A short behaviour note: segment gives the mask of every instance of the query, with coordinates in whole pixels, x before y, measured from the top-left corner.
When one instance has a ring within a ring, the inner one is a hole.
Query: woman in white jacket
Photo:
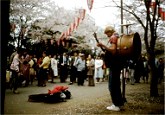
[[[95,73],[96,83],[99,83],[101,81],[99,80],[103,78],[103,71],[102,67],[103,65],[103,61],[100,56],[97,56],[96,60],[95,58]]]
[[[51,68],[53,72],[52,81],[50,82],[53,82],[53,78],[56,78],[58,75],[58,62],[56,58],[56,55],[53,55],[55,56],[51,58]]]

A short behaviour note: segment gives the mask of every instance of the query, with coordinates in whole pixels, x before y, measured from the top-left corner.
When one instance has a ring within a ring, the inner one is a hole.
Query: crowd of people
[[[140,83],[141,78],[145,83],[149,83],[149,73],[150,71],[147,58],[141,55],[136,63],[132,60],[127,60],[124,66],[121,66],[120,58],[116,55],[115,56],[114,48],[116,48],[117,40],[119,36],[111,26],[105,29],[105,33],[110,39],[111,46],[109,48],[101,43],[96,44],[99,47],[101,47],[110,52],[114,54],[111,58],[113,58],[113,61],[108,61],[111,63],[107,65],[102,54],[96,56],[91,54],[86,54],[80,51],[72,52],[73,53],[64,52],[60,55],[54,54],[50,54],[46,51],[44,51],[38,56],[32,51],[26,49],[18,48],[12,54],[10,57],[8,71],[10,71],[11,75],[9,82],[9,88],[13,91],[14,95],[19,93],[17,89],[22,86],[26,87],[33,84],[34,80],[37,80],[37,86],[42,87],[46,87],[47,82],[56,83],[55,78],[59,79],[61,83],[67,83],[67,79],[69,79],[69,85],[76,84],[79,86],[83,86],[84,82],[88,81],[88,86],[95,86],[95,84],[105,81],[108,81],[108,86],[112,100],[112,105],[107,107],[108,110],[119,111],[120,107],[124,105],[124,102],[122,98],[121,89],[121,84],[122,72],[125,72],[126,83],[130,82],[133,86],[135,83]],[[161,83],[163,79],[164,63],[163,58],[161,58],[156,62],[156,66],[159,72],[159,83]]]
[[[95,60],[94,57],[90,54],[86,55],[86,54],[78,52],[74,52],[73,55],[69,55],[66,51],[61,55],[50,55],[45,51],[43,51],[42,55],[38,57],[31,51],[25,50],[25,49],[18,48],[15,52],[14,51],[10,57],[8,71],[10,71],[11,72],[10,87],[13,91],[13,93],[18,93],[17,87],[22,86],[26,87],[33,83],[34,80],[37,80],[38,82],[37,86],[45,87],[47,82],[56,83],[55,78],[59,78],[61,83],[65,83],[68,78],[70,82],[69,82],[68,86],[73,84],[76,83],[79,85],[83,86],[85,80],[89,80],[89,86],[94,86],[95,84],[95,78],[97,79],[97,83],[104,79],[105,78],[102,66],[103,66],[103,60],[99,55]]]

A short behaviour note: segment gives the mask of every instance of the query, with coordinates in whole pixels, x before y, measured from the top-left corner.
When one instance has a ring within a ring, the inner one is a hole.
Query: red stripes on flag
[[[60,45],[60,41],[64,47],[64,44],[65,46],[64,39],[67,39],[68,35],[69,37],[73,31],[78,28],[79,25],[82,20],[84,20],[86,12],[86,10],[84,9],[79,9],[79,13],[78,17],[75,17],[75,19],[73,23],[72,22],[66,32],[62,32],[57,42],[58,45]]]
[[[83,20],[84,20],[86,11],[85,9],[79,9],[80,18]]]
[[[94,0],[87,0],[87,4],[90,11],[91,11],[91,10],[93,6]]]
[[[75,19],[74,25],[75,23],[75,29],[77,29],[79,25],[80,21],[80,19],[81,18],[77,17]]]
[[[152,2],[151,1],[150,6],[153,12],[155,10],[156,6],[156,2]]]
[[[165,9],[161,8],[159,8],[158,11],[158,13],[162,20],[165,21]]]

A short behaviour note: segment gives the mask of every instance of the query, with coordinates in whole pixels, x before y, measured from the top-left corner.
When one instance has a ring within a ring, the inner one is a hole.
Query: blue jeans
[[[110,93],[112,101],[112,103],[116,106],[123,106],[124,104],[124,103],[121,92],[121,88],[120,85],[121,87],[120,79],[120,75],[121,69],[117,67],[110,67],[109,73],[108,86]]]

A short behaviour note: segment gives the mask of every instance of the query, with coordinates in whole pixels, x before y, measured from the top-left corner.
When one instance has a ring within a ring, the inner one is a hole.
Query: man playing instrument
[[[105,54],[110,54],[110,55],[109,59],[106,59],[106,62],[109,67],[110,70],[109,75],[108,86],[110,93],[112,101],[112,105],[108,106],[107,109],[113,111],[120,111],[121,107],[122,106],[124,105],[124,101],[122,97],[120,85],[120,74],[122,67],[122,63],[121,63],[119,55],[117,55],[117,43],[119,36],[115,31],[115,29],[113,27],[109,26],[107,27],[106,27],[104,32],[107,36],[109,39],[110,46],[107,46],[101,43],[98,43],[97,46],[100,47],[105,50]],[[110,61],[107,61],[108,60]]]

